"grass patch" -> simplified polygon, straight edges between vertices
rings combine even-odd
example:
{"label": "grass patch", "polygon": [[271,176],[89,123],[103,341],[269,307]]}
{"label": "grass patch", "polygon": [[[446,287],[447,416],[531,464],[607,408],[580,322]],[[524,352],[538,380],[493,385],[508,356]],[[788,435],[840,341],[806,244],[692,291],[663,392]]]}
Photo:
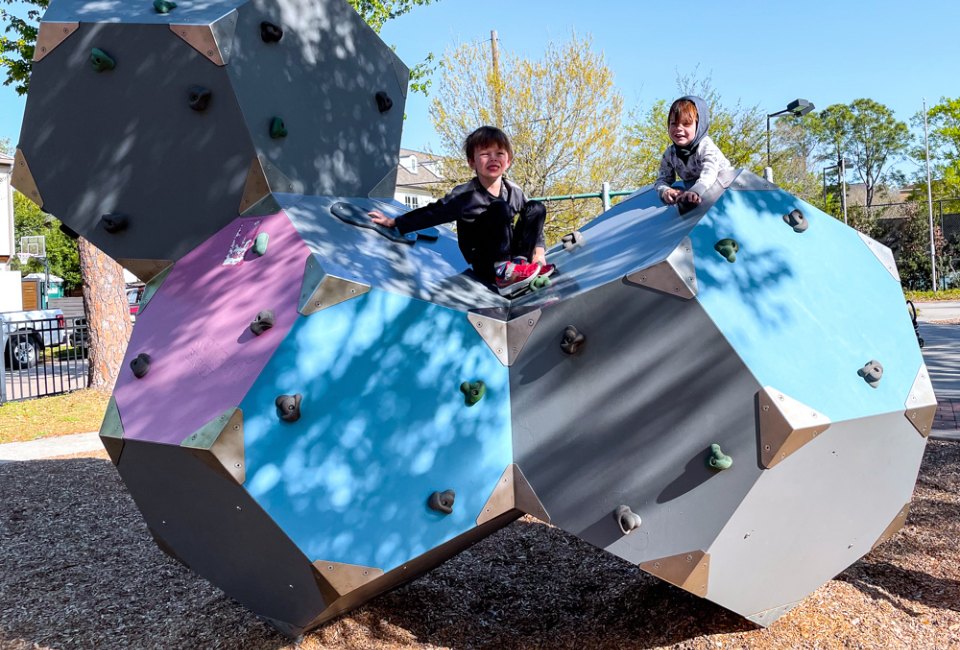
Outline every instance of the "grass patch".
{"label": "grass patch", "polygon": [[904,291],[905,299],[917,302],[924,302],[951,301],[960,300],[960,288],[953,288],[955,289],[941,290],[936,292],[930,291]]}
{"label": "grass patch", "polygon": [[85,389],[61,395],[33,399],[17,402],[9,402],[0,406],[0,443],[27,441],[46,437],[88,432],[99,430],[110,397],[110,393],[89,389]]}

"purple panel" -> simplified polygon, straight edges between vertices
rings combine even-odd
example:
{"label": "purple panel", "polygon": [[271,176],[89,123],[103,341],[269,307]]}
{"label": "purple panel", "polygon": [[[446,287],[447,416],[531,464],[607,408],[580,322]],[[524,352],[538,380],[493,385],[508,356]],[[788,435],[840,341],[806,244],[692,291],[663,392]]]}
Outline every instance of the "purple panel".
{"label": "purple panel", "polygon": [[[114,393],[122,417],[125,438],[175,445],[228,408],[237,407],[299,315],[297,308],[308,249],[283,211],[270,216],[238,218],[179,261],[137,320]],[[275,326],[260,336],[254,336],[248,327],[258,312],[271,308],[276,314]],[[130,369],[130,361],[142,352],[151,355],[150,371],[138,380]],[[260,258],[251,248],[258,233],[269,234],[267,254]]]}

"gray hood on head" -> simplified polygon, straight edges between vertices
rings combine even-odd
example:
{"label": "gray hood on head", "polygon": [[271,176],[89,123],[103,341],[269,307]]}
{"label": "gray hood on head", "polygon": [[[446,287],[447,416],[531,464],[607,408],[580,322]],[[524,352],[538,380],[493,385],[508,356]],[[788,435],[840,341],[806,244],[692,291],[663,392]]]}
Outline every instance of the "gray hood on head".
{"label": "gray hood on head", "polygon": [[696,148],[699,143],[707,134],[710,122],[709,108],[704,100],[697,96],[685,96],[680,99],[685,99],[693,102],[697,110],[698,116],[697,126],[694,139],[688,146],[682,149],[677,146],[677,151],[684,155],[688,155]]}

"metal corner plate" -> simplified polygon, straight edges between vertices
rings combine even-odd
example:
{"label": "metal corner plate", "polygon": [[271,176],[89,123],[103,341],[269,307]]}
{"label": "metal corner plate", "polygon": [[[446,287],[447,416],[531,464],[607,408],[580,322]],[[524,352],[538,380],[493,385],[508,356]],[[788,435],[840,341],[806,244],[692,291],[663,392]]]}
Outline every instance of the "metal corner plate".
{"label": "metal corner plate", "polygon": [[243,429],[243,414],[239,408],[230,408],[184,439],[179,446],[205,452],[199,457],[209,465],[216,461],[215,469],[222,469],[232,478],[240,484],[245,483],[245,451]]}
{"label": "metal corner plate", "polygon": [[685,237],[675,249],[662,261],[640,270],[629,273],[625,278],[629,282],[670,295],[678,296],[686,300],[694,298],[698,292],[692,242],[689,237]]}
{"label": "metal corner plate", "polygon": [[828,429],[831,423],[828,417],[771,387],[767,386],[757,392],[758,421],[760,437],[759,458],[762,466],[768,469],[774,466]]}
{"label": "metal corner plate", "polygon": [[170,260],[139,259],[133,258],[117,258],[116,262],[135,275],[142,281],[146,283],[151,283],[156,278],[164,274],[164,272],[171,268],[174,263]]}
{"label": "metal corner plate", "polygon": [[549,515],[527,480],[516,463],[507,466],[476,520],[476,525],[479,526],[513,510],[530,515],[546,523],[551,523]]}
{"label": "metal corner plate", "polygon": [[11,179],[11,185],[40,207],[43,207],[43,200],[22,150],[18,147],[15,152],[14,164]]}
{"label": "metal corner plate", "polygon": [[124,444],[123,437],[124,431],[115,396],[111,397],[108,403],[99,433],[100,440],[115,466],[119,464]]}
{"label": "metal corner plate", "polygon": [[170,24],[169,27],[172,32],[217,66],[224,66],[226,62],[211,25]]}
{"label": "metal corner plate", "polygon": [[937,408],[937,401],[927,367],[922,363],[906,400],[904,415],[924,438],[928,437],[931,432]]}
{"label": "metal corner plate", "polygon": [[644,562],[639,565],[640,569],[702,598],[708,594],[709,567],[710,555],[703,551],[697,550]]}
{"label": "metal corner plate", "polygon": [[468,320],[497,358],[504,366],[510,366],[515,362],[539,321],[541,314],[541,309],[536,309],[507,321],[483,315],[475,311],[467,313]]}
{"label": "metal corner plate", "polygon": [[[321,581],[321,591],[326,599],[331,602],[342,596],[346,595],[368,583],[384,575],[384,571],[378,568],[335,562],[317,560],[312,563],[317,576]],[[329,589],[324,589],[324,584],[329,585]]]}
{"label": "metal corner plate", "polygon": [[41,22],[38,29],[34,51],[33,62],[37,62],[41,60],[79,29],[79,22]]}
{"label": "metal corner plate", "polygon": [[147,307],[170,273],[175,263],[171,263],[161,271],[153,276],[146,284],[142,293],[139,305],[138,315],[142,313]]}
{"label": "metal corner plate", "polygon": [[903,527],[909,514],[910,504],[908,501],[900,510],[890,523],[884,530],[872,546],[871,551],[890,539],[894,535]]}
{"label": "metal corner plate", "polygon": [[891,249],[859,231],[856,231],[858,235],[893,278],[900,284],[901,281],[894,257]]}
{"label": "metal corner plate", "polygon": [[369,292],[371,287],[365,284],[341,278],[327,274],[324,270],[317,255],[312,253],[306,260],[298,307],[299,314],[306,316]]}

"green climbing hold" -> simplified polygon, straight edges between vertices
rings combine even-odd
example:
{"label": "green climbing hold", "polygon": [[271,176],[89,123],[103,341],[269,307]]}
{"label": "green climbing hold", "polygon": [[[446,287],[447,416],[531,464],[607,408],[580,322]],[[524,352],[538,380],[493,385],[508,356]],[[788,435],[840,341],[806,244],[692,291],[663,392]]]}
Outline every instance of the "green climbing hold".
{"label": "green climbing hold", "polygon": [[280,117],[275,117],[271,119],[270,128],[270,138],[277,139],[286,137],[288,133],[283,121]]}
{"label": "green climbing hold", "polygon": [[160,14],[167,14],[173,9],[177,7],[176,3],[169,0],[154,0],[153,5],[156,12]]}
{"label": "green climbing hold", "polygon": [[551,284],[551,280],[549,276],[537,275],[530,283],[530,287],[532,291],[536,291],[543,288],[547,287]]}
{"label": "green climbing hold", "polygon": [[267,250],[269,239],[269,234],[265,232],[258,234],[254,241],[253,248],[254,252],[259,256],[263,256]]}
{"label": "green climbing hold", "polygon": [[114,69],[116,64],[114,60],[105,52],[98,48],[92,48],[90,56],[90,63],[97,72],[102,72]]}
{"label": "green climbing hold", "polygon": [[729,238],[725,238],[720,240],[715,244],[714,249],[729,262],[732,263],[736,261],[736,254],[739,249],[739,244],[733,239]]}
{"label": "green climbing hold", "polygon": [[721,470],[729,469],[732,465],[732,457],[723,453],[719,444],[713,443],[710,447],[710,455],[707,462],[708,466],[714,469]]}
{"label": "green climbing hold", "polygon": [[479,380],[475,382],[463,382],[459,388],[464,395],[465,406],[473,406],[482,399],[485,394],[486,389],[483,381]]}

